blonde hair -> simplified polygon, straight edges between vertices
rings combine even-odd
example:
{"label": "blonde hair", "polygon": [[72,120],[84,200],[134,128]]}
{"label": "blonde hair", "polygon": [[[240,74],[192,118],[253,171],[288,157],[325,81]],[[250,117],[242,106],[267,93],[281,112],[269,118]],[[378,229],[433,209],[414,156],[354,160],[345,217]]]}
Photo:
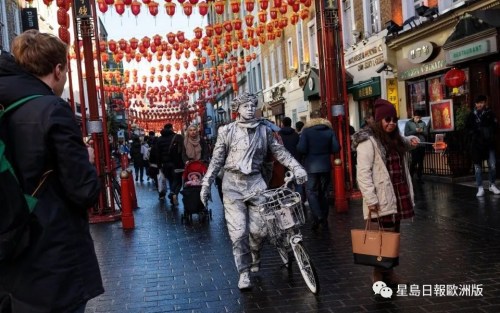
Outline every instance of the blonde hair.
{"label": "blonde hair", "polygon": [[41,77],[45,76],[51,73],[54,69],[60,63],[65,69],[67,65],[68,46],[60,39],[52,34],[42,33],[37,30],[28,30],[16,37],[12,43],[12,53],[18,65],[28,72],[36,76]]}

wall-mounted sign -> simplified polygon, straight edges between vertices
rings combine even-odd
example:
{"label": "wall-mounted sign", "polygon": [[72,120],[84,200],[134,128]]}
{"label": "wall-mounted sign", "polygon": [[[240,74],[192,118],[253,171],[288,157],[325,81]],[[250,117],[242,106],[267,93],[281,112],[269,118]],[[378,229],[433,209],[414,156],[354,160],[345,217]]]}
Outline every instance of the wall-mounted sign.
{"label": "wall-mounted sign", "polygon": [[399,103],[398,90],[397,79],[393,78],[389,78],[391,79],[386,79],[387,99],[389,102],[393,104],[396,109],[398,117],[399,115]]}
{"label": "wall-mounted sign", "polygon": [[446,61],[444,60],[436,60],[434,61],[422,64],[419,66],[415,67],[402,71],[398,71],[398,78],[401,80],[405,80],[435,72],[446,68]]}
{"label": "wall-mounted sign", "polygon": [[451,49],[446,52],[446,59],[448,64],[454,64],[486,55],[497,52],[496,37],[492,37],[476,41],[459,47],[457,48]]}
{"label": "wall-mounted sign", "polygon": [[23,8],[21,12],[22,22],[22,26],[23,32],[27,30],[34,29],[38,30],[39,28],[38,24],[37,9],[35,8]]}
{"label": "wall-mounted sign", "polygon": [[414,64],[419,64],[424,62],[430,59],[434,51],[434,45],[432,42],[424,41],[420,41],[409,47],[409,49],[407,57],[408,61]]}
{"label": "wall-mounted sign", "polygon": [[377,57],[382,56],[383,58],[382,54],[383,48],[381,44],[376,46],[362,50],[358,53],[351,57],[347,58],[346,63],[346,68],[348,68],[366,60],[373,57]]}
{"label": "wall-mounted sign", "polygon": [[91,12],[90,0],[76,0],[74,1],[76,16],[76,18],[84,18],[91,17]]}

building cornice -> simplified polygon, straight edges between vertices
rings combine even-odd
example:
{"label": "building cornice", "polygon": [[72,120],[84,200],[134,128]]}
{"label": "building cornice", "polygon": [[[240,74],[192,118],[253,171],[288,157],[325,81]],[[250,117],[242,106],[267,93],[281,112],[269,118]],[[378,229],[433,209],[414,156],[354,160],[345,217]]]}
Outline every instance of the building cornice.
{"label": "building cornice", "polygon": [[434,21],[428,21],[410,30],[403,32],[387,41],[387,45],[389,49],[396,50],[404,46],[429,37],[429,36],[440,32],[444,29],[454,26],[460,18],[462,16],[466,13],[472,11],[488,9],[500,5],[500,0],[483,0],[481,1],[477,1],[465,5],[436,18]]}

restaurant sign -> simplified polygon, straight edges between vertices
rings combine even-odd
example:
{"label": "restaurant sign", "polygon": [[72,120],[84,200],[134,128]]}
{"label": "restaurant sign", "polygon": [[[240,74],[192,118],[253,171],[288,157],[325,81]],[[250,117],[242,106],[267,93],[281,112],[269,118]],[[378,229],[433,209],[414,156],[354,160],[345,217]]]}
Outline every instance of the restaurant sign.
{"label": "restaurant sign", "polygon": [[424,63],[418,66],[410,68],[399,73],[398,74],[398,79],[403,80],[411,79],[412,78],[421,76],[435,72],[446,68],[446,61],[442,59],[441,59],[430,62]]}
{"label": "restaurant sign", "polygon": [[495,37],[491,37],[486,39],[480,40],[452,49],[448,50],[446,54],[447,64],[453,64],[465,61],[471,59],[476,58],[493,53],[497,52]]}

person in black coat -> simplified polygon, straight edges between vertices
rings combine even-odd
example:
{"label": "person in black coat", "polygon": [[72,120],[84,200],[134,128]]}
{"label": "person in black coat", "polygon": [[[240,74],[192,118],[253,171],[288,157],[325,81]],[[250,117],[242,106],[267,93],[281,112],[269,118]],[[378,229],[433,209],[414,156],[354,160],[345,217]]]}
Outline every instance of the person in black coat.
{"label": "person in black coat", "polygon": [[301,157],[297,149],[297,145],[299,141],[299,134],[291,126],[292,120],[288,117],[284,117],[282,121],[282,128],[278,132],[282,140],[284,146],[292,155],[296,160],[300,161]]}
{"label": "person in black coat", "polygon": [[83,141],[82,134],[69,104],[60,98],[67,79],[67,46],[57,37],[30,29],[15,38],[12,45],[13,56],[5,52],[0,53],[0,98],[3,104],[9,104],[31,95],[43,95],[25,103],[2,120],[0,135],[6,142],[6,156],[13,163],[19,182],[25,193],[32,194],[39,184],[41,177],[47,172],[47,178],[37,194],[38,201],[29,227],[30,235],[30,244],[18,259],[0,264],[0,312],[30,313],[53,312],[83,312],[88,300],[104,292],[93,241],[90,235],[87,210],[98,201],[100,186],[95,168],[90,164],[87,150]]}
{"label": "person in black coat", "polygon": [[496,166],[495,143],[495,133],[497,126],[497,119],[491,110],[486,105],[487,99],[485,95],[480,95],[474,100],[475,108],[468,116],[465,126],[469,136],[470,148],[469,152],[474,165],[476,182],[478,189],[476,196],[480,197],[484,196],[484,191],[482,179],[482,164],[483,160],[487,160],[489,169],[489,190],[496,195],[500,194],[500,190],[495,186],[496,176]]}
{"label": "person in black coat", "polygon": [[328,225],[327,219],[329,214],[328,191],[328,186],[330,185],[332,168],[330,159],[331,155],[340,151],[340,145],[329,121],[322,118],[312,118],[306,125],[301,133],[299,142],[297,146],[297,150],[304,155],[304,165],[309,178],[306,185],[307,196],[313,217],[312,229],[317,230],[320,225],[327,227]]}
{"label": "person in black coat", "polygon": [[142,146],[139,137],[133,137],[130,152],[131,157],[133,162],[134,168],[135,181],[139,181],[139,178],[142,182],[144,179],[144,168],[145,170],[143,154],[141,151]]}

